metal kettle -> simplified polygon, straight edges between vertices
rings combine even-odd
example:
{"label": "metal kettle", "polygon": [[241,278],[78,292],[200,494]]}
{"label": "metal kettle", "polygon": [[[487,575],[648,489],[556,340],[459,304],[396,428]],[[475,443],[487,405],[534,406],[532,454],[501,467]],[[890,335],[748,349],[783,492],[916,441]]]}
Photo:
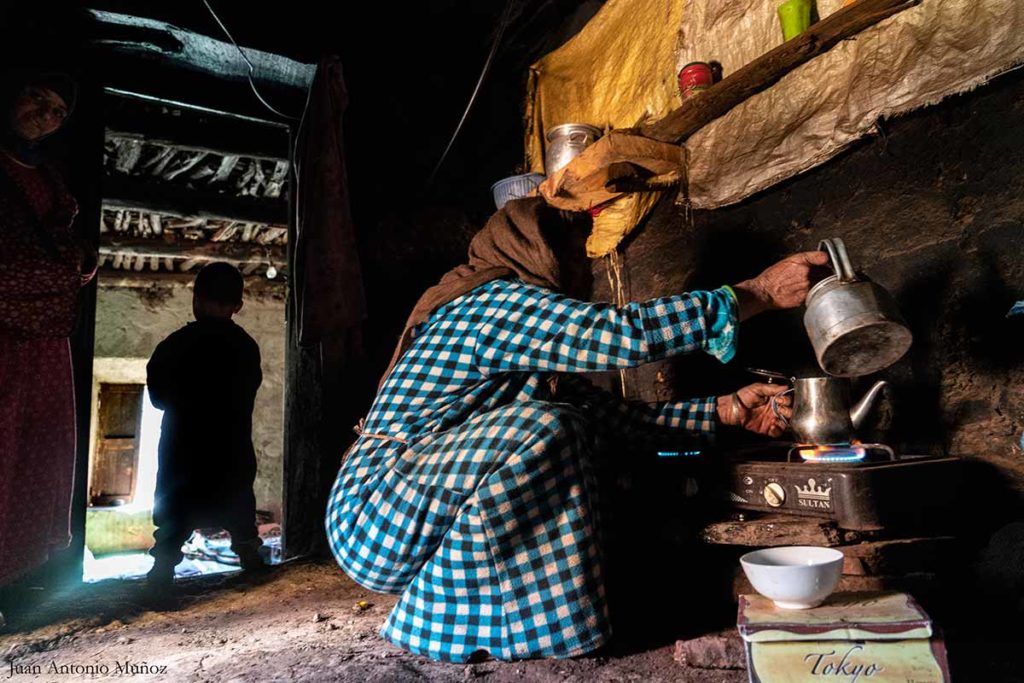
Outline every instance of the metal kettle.
{"label": "metal kettle", "polygon": [[788,423],[794,434],[798,443],[818,445],[848,444],[853,441],[856,433],[873,407],[882,389],[888,384],[884,381],[878,381],[851,407],[851,402],[849,381],[843,378],[823,377],[793,378],[793,388],[778,395],[793,393],[792,416],[788,421],[780,414],[775,400],[777,396],[772,397],[771,406],[776,415]]}
{"label": "metal kettle", "polygon": [[912,343],[912,335],[889,292],[854,270],[842,240],[838,238],[822,240],[818,248],[828,253],[835,274],[818,282],[807,294],[804,325],[820,366],[827,374],[842,377],[855,377],[873,373],[892,365],[906,353]]}

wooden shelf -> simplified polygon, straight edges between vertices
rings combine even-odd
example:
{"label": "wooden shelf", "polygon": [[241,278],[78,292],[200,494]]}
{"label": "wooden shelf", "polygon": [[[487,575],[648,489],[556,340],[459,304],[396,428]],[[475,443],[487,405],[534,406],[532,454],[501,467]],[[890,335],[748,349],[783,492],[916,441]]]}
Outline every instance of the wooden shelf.
{"label": "wooden shelf", "polygon": [[[662,119],[631,129],[614,130],[587,148],[554,176],[550,176],[541,186],[540,191],[551,205],[568,210],[584,210],[628,192],[661,190],[679,182],[679,174],[668,173],[662,162],[672,156],[666,146],[676,146],[700,129],[754,95],[769,88],[789,72],[836,45],[890,16],[918,4],[921,0],[857,0],[813,25],[805,32],[759,57],[700,94],[689,99]],[[621,153],[631,148],[638,151]]]}
{"label": "wooden shelf", "polygon": [[724,115],[739,104],[774,84],[790,71],[845,40],[888,17],[917,4],[921,0],[858,0],[816,23],[803,33],[759,57],[700,94],[689,99],[665,117],[655,122],[641,126],[640,132],[643,136],[664,142],[679,143],[712,121]]}

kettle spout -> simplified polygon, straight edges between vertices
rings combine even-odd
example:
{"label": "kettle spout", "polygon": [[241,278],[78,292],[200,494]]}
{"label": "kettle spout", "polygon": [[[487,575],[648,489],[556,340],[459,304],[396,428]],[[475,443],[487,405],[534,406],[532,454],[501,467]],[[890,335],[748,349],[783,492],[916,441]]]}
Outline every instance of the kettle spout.
{"label": "kettle spout", "polygon": [[871,388],[857,403],[850,411],[850,418],[853,425],[854,429],[859,429],[863,423],[867,415],[873,407],[882,389],[887,385],[887,381],[877,381]]}

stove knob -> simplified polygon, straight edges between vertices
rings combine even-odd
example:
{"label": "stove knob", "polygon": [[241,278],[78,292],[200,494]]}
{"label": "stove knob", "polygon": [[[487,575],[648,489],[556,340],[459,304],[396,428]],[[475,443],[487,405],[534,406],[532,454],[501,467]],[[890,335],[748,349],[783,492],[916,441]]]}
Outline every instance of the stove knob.
{"label": "stove knob", "polygon": [[786,496],[785,491],[781,484],[774,482],[767,484],[763,490],[763,496],[768,505],[772,507],[779,507],[784,504]]}

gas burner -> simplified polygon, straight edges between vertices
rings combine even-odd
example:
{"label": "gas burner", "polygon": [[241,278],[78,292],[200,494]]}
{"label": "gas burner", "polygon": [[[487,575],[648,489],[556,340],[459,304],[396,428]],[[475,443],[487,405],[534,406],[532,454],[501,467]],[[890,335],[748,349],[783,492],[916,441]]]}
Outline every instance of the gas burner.
{"label": "gas burner", "polygon": [[[905,455],[896,457],[891,448],[880,444],[831,445],[827,448],[788,444],[790,459],[784,461],[783,454],[776,450],[774,457],[730,461],[726,496],[733,508],[831,519],[842,529],[867,530],[923,527],[945,518],[958,507],[954,503],[959,477],[960,459],[956,457]],[[850,457],[852,448],[863,449],[863,458],[856,461],[830,460],[826,457]],[[813,460],[804,460],[800,455],[800,449],[825,453]]]}
{"label": "gas burner", "polygon": [[898,460],[892,448],[884,444],[870,444],[857,443],[853,444],[824,444],[820,445],[796,444],[789,449],[786,462],[832,463],[855,464],[882,459],[894,461]]}

